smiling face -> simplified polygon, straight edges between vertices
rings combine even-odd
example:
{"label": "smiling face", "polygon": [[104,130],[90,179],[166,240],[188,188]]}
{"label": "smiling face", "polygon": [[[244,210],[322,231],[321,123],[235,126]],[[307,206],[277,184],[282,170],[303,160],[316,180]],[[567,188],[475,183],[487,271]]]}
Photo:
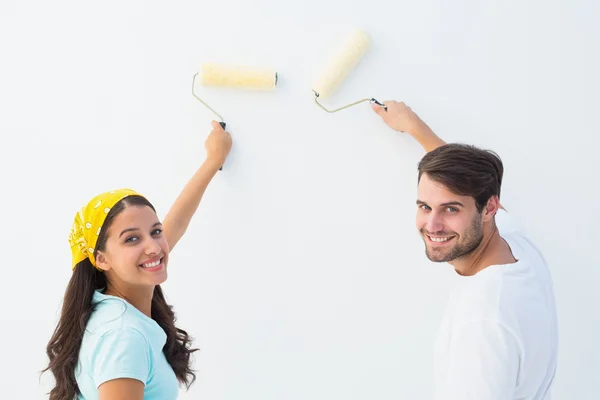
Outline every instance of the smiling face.
{"label": "smiling face", "polygon": [[478,247],[483,238],[483,225],[482,214],[478,212],[474,197],[456,195],[448,190],[442,185],[430,179],[427,174],[423,174],[419,182],[418,191],[416,225],[425,243],[427,257],[433,262],[449,262],[466,256]]}
{"label": "smiling face", "polygon": [[121,288],[128,287],[154,286],[163,283],[167,277],[167,268],[169,248],[166,240],[162,233],[162,226],[154,210],[147,206],[128,206],[114,218],[107,232],[107,237],[105,249],[97,252],[96,259],[97,266],[105,271],[108,279],[113,285]]}

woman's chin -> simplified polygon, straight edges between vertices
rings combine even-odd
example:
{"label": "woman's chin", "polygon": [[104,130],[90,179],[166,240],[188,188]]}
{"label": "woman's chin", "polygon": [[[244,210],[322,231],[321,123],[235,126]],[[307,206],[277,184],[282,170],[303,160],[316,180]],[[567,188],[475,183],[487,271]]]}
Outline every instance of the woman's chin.
{"label": "woman's chin", "polygon": [[161,268],[150,270],[144,268],[140,268],[144,276],[143,280],[152,284],[153,285],[159,285],[165,282],[168,276],[167,272],[166,267],[162,266]]}

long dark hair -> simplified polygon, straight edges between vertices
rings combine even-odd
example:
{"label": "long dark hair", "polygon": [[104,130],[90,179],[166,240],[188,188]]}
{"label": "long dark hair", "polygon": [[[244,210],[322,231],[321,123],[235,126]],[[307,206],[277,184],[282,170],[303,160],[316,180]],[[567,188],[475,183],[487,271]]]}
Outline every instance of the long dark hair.
{"label": "long dark hair", "polygon": [[[75,369],[78,362],[79,353],[86,325],[95,307],[91,302],[95,290],[106,288],[107,282],[105,274],[94,267],[89,260],[89,258],[77,264],[66,289],[59,322],[47,346],[46,351],[50,361],[48,366],[42,373],[50,370],[54,376],[56,383],[54,388],[49,392],[50,400],[73,400],[80,392],[75,377]],[[171,306],[167,303],[160,286],[156,285],[154,291],[151,309],[151,316],[165,332],[167,338],[163,351],[179,382],[189,388],[197,378],[190,366],[190,355],[198,349],[190,349],[191,339],[187,332],[175,326],[176,317]],[[107,239],[107,232],[113,220],[128,206],[147,206],[155,210],[151,203],[141,196],[127,196],[110,209],[97,241],[96,251],[104,251]]]}

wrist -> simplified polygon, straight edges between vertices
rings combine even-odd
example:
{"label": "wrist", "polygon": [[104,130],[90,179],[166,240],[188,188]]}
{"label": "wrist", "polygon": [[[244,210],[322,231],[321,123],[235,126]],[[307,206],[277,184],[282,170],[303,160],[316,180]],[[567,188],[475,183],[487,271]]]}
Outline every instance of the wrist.
{"label": "wrist", "polygon": [[418,119],[413,125],[408,133],[415,139],[420,142],[434,135],[433,131],[429,127],[427,124],[420,119]]}
{"label": "wrist", "polygon": [[216,173],[222,166],[224,162],[217,157],[211,156],[207,156],[203,164],[203,166]]}

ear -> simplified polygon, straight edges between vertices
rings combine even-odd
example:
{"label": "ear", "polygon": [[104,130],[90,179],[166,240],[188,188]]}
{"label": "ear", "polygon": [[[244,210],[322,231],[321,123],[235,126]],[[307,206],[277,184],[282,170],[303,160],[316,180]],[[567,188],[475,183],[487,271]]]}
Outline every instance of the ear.
{"label": "ear", "polygon": [[484,222],[488,222],[492,220],[497,212],[499,207],[499,200],[498,196],[492,196],[488,201],[485,207],[482,211],[483,220]]}
{"label": "ear", "polygon": [[107,271],[111,269],[111,267],[107,259],[106,255],[102,252],[97,252],[95,257],[96,265],[98,268],[106,272]]}

